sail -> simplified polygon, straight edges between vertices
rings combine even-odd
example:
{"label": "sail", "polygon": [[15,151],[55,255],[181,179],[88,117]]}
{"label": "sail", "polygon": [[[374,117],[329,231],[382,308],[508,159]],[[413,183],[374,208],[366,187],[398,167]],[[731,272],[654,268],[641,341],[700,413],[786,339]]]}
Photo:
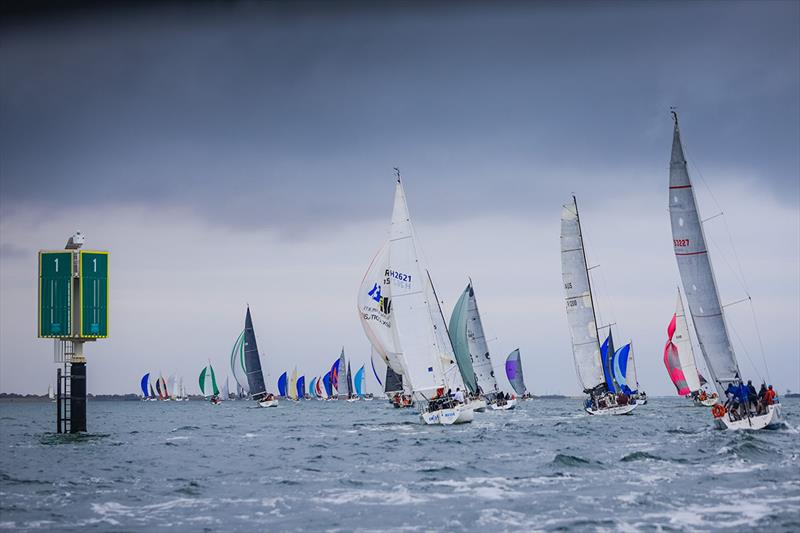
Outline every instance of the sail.
{"label": "sail", "polygon": [[730,341],[706,244],[704,233],[684,155],[676,116],[675,121],[670,166],[669,193],[669,204],[674,250],[682,282],[700,347],[720,398],[724,396],[724,390],[730,382],[739,383],[741,379],[737,361]]}
{"label": "sail", "polygon": [[351,393],[349,368],[345,358],[344,349],[342,348],[341,354],[339,360],[337,378],[337,390],[340,397],[343,396],[348,397]]}
{"label": "sail", "polygon": [[228,378],[226,375],[226,379],[224,385],[222,389],[222,395],[221,395],[223,400],[228,400],[230,397],[230,391],[228,382]]}
{"label": "sail", "polygon": [[436,345],[436,351],[434,355],[439,361],[442,366],[445,387],[455,390],[459,389],[464,390],[465,386],[457,363],[445,318],[429,272],[426,271],[427,284],[425,284],[426,294]]}
{"label": "sail", "polygon": [[385,384],[384,388],[384,392],[388,394],[400,393],[404,392],[404,388],[402,375],[397,373],[389,366],[387,366],[386,374],[384,382]]}
{"label": "sail", "polygon": [[[451,331],[454,342],[454,350],[456,341],[459,345],[459,349],[463,349],[464,339],[466,339],[468,355],[471,363],[466,369],[473,369],[473,378],[476,389],[467,382],[468,378],[464,376],[464,382],[471,392],[475,392],[479,388],[481,392],[491,397],[498,392],[498,388],[491,359],[482,324],[472,283],[470,281],[456,306],[463,305],[459,312],[458,323],[456,332]],[[456,316],[455,310],[450,324]],[[459,369],[462,363],[459,359]],[[462,377],[466,374],[462,371]]]}
{"label": "sail", "polygon": [[208,366],[210,375],[211,383],[211,388],[213,395],[218,396],[220,392],[217,383],[214,370],[212,365],[210,363]]}
{"label": "sail", "polygon": [[524,395],[527,391],[524,381],[524,379],[519,349],[516,349],[507,356],[505,365],[506,375],[514,391],[519,395]]}
{"label": "sail", "polygon": [[562,273],[566,304],[566,310],[572,341],[574,361],[579,380],[585,391],[591,390],[605,382],[600,356],[600,349],[595,316],[576,200],[573,196],[572,201],[563,206],[561,217],[561,249]]}
{"label": "sail", "polygon": [[680,368],[683,372],[686,384],[691,392],[699,391],[701,387],[701,378],[697,369],[691,338],[682,299],[679,290],[678,292],[676,310],[674,318],[675,322],[674,332],[671,340],[676,348]]}
{"label": "sail", "polygon": [[174,373],[168,377],[168,386],[167,388],[169,397],[174,400],[178,396],[177,383],[177,377]]}
{"label": "sail", "polygon": [[247,377],[249,393],[252,397],[259,397],[266,394],[266,389],[253,325],[250,310],[248,305],[245,320],[244,351],[245,366]]}
{"label": "sail", "polygon": [[333,364],[330,371],[330,381],[332,389],[338,393],[339,389],[339,372],[341,360],[338,357]]}
{"label": "sail", "polygon": [[350,362],[348,360],[347,367],[347,374],[346,378],[347,384],[347,390],[346,394],[348,397],[352,396],[353,392],[353,384],[351,370]]}
{"label": "sail", "polygon": [[355,394],[362,397],[365,393],[365,368],[363,364],[358,370],[355,375],[354,380],[354,386]]}
{"label": "sail", "polygon": [[668,339],[664,351],[664,362],[670,378],[674,384],[679,395],[685,396],[693,392],[688,385],[685,375],[682,368],[679,353],[680,349],[673,341],[676,330],[677,315],[674,315],[668,327]]}
{"label": "sail", "polygon": [[457,302],[452,312],[449,324],[449,328],[452,344],[459,370],[466,387],[470,393],[476,393],[478,385],[477,379],[470,354],[469,343],[467,333],[467,328],[470,285],[469,284]]}
{"label": "sail", "polygon": [[141,378],[141,382],[140,383],[141,389],[145,398],[148,396],[148,389],[149,379],[150,373],[148,372]]}
{"label": "sail", "polygon": [[612,361],[614,380],[618,391],[621,391],[628,395],[635,393],[638,389],[633,362],[633,354],[631,344],[628,343],[616,351],[612,357]]}
{"label": "sail", "polygon": [[[202,395],[206,397],[206,376],[208,372],[208,367],[204,367],[201,372],[199,376],[199,387]],[[157,387],[158,389],[158,382]],[[160,389],[159,392],[160,395]]]}
{"label": "sail", "polygon": [[387,241],[380,249],[369,266],[360,286],[357,299],[360,322],[371,345],[385,363],[391,366],[398,372],[402,372],[402,355],[394,329],[393,322],[389,260],[390,243]]}
{"label": "sail", "polygon": [[231,370],[238,386],[237,390],[240,389],[247,393],[249,392],[249,387],[246,368],[245,357],[245,332],[243,329],[235,341],[232,349],[230,361]]}
{"label": "sail", "polygon": [[380,376],[386,372],[382,368],[387,366],[385,362],[382,358],[377,358],[378,362],[376,367],[376,360],[374,348],[371,352],[371,367],[375,378],[379,386],[383,387],[384,383]]}
{"label": "sail", "polygon": [[396,188],[390,235],[388,277],[390,278],[394,332],[396,339],[395,346],[402,347],[402,374],[413,392],[423,398],[430,398],[441,388],[447,388],[448,378],[454,378],[453,374],[446,375],[445,361],[450,360],[455,371],[455,358],[445,332],[437,332],[432,311],[431,290],[423,257],[417,245],[415,233],[411,223],[402,183],[398,180]]}
{"label": "sail", "polygon": [[326,395],[329,398],[333,396],[333,387],[331,381],[331,372],[329,371],[323,378],[323,383]]}
{"label": "sail", "polygon": [[615,352],[614,347],[612,334],[609,327],[609,335],[601,346],[600,352],[605,382],[609,392],[613,393],[617,392],[617,387],[614,378],[612,362],[613,356]]}
{"label": "sail", "polygon": [[149,397],[152,398],[156,398],[156,394],[153,388],[153,385],[151,381],[149,384]]}
{"label": "sail", "polygon": [[296,386],[297,399],[302,399],[306,396],[305,387],[305,376],[301,376],[297,379]]}
{"label": "sail", "polygon": [[284,372],[279,378],[277,384],[278,388],[279,396],[285,397],[287,392],[287,372]]}
{"label": "sail", "polygon": [[[55,399],[55,392],[52,385],[48,385],[48,397],[51,401]],[[144,390],[144,396],[146,399],[147,395],[147,394],[146,390]]]}

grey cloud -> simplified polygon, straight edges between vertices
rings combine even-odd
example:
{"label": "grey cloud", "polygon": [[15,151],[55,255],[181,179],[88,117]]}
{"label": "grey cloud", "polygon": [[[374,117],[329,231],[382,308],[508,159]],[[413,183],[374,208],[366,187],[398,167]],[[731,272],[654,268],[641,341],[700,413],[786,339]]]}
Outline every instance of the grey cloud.
{"label": "grey cloud", "polygon": [[800,135],[799,7],[796,3],[521,4],[403,4],[381,9],[357,3],[336,9],[322,4],[238,4],[206,7],[130,8],[120,12],[101,10],[39,20],[36,16],[6,20],[0,56],[0,139],[3,210],[82,199],[110,204],[167,205],[190,209],[219,224],[275,226],[285,231],[304,231],[316,224],[384,217],[390,200],[391,167],[400,165],[416,190],[414,209],[424,220],[509,210],[530,212],[561,201],[572,189],[609,199],[622,190],[664,186],[642,182],[641,175],[666,172],[670,138],[669,105],[680,105],[688,151],[708,174],[720,180],[753,176],[785,202],[797,203]]}

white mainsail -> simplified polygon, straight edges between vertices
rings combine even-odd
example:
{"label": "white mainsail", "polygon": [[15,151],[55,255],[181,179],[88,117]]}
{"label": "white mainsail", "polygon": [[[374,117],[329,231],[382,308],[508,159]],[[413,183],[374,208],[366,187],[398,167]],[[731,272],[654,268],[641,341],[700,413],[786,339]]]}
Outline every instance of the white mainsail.
{"label": "white mainsail", "polygon": [[675,331],[672,338],[672,342],[677,348],[678,360],[687,386],[691,392],[696,392],[700,390],[701,386],[689,330],[682,299],[679,288],[675,314],[676,316]]}
{"label": "white mainsail", "polygon": [[488,395],[497,394],[498,388],[488,346],[485,336],[479,311],[471,282],[470,281],[466,312],[466,331],[470,357],[478,385],[484,394]]}
{"label": "white mainsail", "polygon": [[591,390],[605,382],[601,359],[596,320],[595,316],[576,200],[573,195],[572,202],[563,206],[561,217],[561,248],[562,274],[566,300],[566,310],[572,341],[574,361],[579,380],[585,391]]}
{"label": "white mainsail", "polygon": [[718,393],[722,398],[728,383],[740,383],[741,377],[733,348],[730,341],[707,248],[703,229],[685,159],[678,126],[677,114],[675,118],[670,166],[669,204],[674,250],[687,301],[702,352]]}

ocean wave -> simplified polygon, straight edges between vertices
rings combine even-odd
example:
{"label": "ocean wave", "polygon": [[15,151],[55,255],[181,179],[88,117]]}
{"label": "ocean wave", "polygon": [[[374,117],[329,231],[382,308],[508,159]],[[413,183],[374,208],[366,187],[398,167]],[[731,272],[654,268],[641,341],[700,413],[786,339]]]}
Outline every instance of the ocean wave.
{"label": "ocean wave", "polygon": [[556,466],[579,467],[600,467],[605,466],[600,462],[591,460],[576,456],[558,453],[550,463],[551,465]]}

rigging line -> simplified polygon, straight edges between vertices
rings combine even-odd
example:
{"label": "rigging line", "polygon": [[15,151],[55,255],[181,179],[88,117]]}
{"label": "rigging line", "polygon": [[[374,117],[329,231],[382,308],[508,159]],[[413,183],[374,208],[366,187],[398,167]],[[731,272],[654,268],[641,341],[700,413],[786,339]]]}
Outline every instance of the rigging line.
{"label": "rigging line", "polygon": [[768,379],[771,383],[771,378],[769,370],[765,356],[765,352],[763,342],[754,307],[752,300],[750,297],[750,307],[753,318],[754,326],[755,324],[756,333],[760,348],[762,357],[762,361],[764,365],[764,369]]}
{"label": "rigging line", "polygon": [[[730,324],[730,329],[734,334],[746,356],[752,368],[758,376],[759,381],[763,382],[764,380],[753,361],[744,343],[738,333],[737,329]],[[743,383],[743,379],[740,375],[740,379]]]}

